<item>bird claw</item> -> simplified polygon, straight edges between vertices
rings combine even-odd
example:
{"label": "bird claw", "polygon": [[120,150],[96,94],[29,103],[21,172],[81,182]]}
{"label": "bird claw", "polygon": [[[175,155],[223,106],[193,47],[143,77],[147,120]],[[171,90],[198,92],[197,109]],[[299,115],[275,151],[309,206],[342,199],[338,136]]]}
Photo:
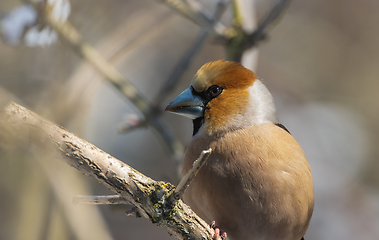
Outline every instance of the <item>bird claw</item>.
{"label": "bird claw", "polygon": [[215,233],[214,232],[213,240],[218,240],[221,236],[221,239],[226,240],[227,238],[227,233],[224,231],[220,231],[219,227],[216,226],[215,223],[216,225],[215,221],[212,221],[210,225],[211,228],[213,228]]}

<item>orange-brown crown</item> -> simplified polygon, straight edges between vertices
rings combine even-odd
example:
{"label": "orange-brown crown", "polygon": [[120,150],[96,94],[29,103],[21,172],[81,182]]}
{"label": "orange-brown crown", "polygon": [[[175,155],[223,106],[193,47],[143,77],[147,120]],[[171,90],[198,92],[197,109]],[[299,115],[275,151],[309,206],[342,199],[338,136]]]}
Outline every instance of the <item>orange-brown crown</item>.
{"label": "orange-brown crown", "polygon": [[230,61],[218,60],[216,61],[207,63],[202,66],[197,72],[192,80],[191,84],[197,92],[201,92],[205,90],[209,87],[213,85],[217,85],[221,86],[225,89],[230,88],[241,88],[251,86],[256,79],[256,75],[250,70],[246,68],[239,63]]}

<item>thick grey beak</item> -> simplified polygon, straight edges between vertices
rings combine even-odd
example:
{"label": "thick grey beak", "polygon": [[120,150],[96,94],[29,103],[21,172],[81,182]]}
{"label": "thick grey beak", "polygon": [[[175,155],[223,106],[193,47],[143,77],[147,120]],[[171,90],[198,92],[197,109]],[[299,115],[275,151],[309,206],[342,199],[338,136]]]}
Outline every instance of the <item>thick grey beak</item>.
{"label": "thick grey beak", "polygon": [[198,117],[203,117],[204,111],[204,105],[202,100],[200,96],[194,95],[192,92],[193,87],[190,87],[185,90],[179,95],[166,107],[165,111],[167,111],[193,119],[200,118]]}

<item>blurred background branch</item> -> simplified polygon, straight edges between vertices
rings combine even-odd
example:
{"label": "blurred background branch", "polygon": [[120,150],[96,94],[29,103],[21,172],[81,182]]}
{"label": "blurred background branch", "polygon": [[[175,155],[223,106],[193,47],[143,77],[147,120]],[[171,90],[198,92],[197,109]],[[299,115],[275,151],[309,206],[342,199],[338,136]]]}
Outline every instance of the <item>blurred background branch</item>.
{"label": "blurred background branch", "polygon": [[283,16],[284,11],[289,5],[291,1],[292,0],[279,0],[270,11],[264,19],[260,23],[256,30],[252,33],[248,35],[245,46],[246,49],[256,46],[260,41],[264,40],[267,36],[266,36],[268,28],[272,27],[274,24],[278,22],[278,18],[282,16]]}
{"label": "blurred background branch", "polygon": [[74,204],[102,204],[106,205],[117,204],[130,204],[130,202],[129,202],[119,195],[113,195],[97,196],[93,196],[77,195],[79,196],[75,196],[73,200]]}
{"label": "blurred background branch", "polygon": [[[193,43],[186,51],[174,67],[172,72],[158,94],[157,94],[153,104],[157,107],[161,106],[163,101],[168,93],[172,92],[175,88],[179,80],[188,67],[199,52],[204,44],[209,32],[205,29],[201,28],[195,39]],[[219,20],[226,9],[226,5],[225,0],[219,0],[216,5],[214,11],[212,15],[213,21],[219,21]]]}
{"label": "blurred background branch", "polygon": [[46,23],[54,29],[64,41],[70,45],[74,51],[95,67],[117,90],[133,103],[134,106],[143,114],[145,123],[145,124],[139,126],[151,126],[154,131],[158,136],[166,150],[167,150],[175,165],[179,165],[183,155],[184,149],[183,145],[177,140],[163,121],[158,116],[151,113],[152,109],[152,106],[149,102],[131,82],[127,79],[114,67],[99,54],[99,52],[88,43],[83,40],[79,32],[67,21],[57,21],[50,10],[51,7],[42,2],[35,2],[31,0],[25,0],[29,3],[32,4],[35,8],[43,17]]}
{"label": "blurred background branch", "polygon": [[[184,147],[188,142],[193,128],[188,120],[160,113],[169,100],[186,88],[197,69],[206,62],[223,58],[239,61],[255,71],[273,93],[281,121],[297,139],[307,154],[315,178],[316,208],[306,239],[376,239],[379,234],[378,160],[379,150],[375,146],[379,135],[377,103],[378,70],[375,64],[379,59],[377,44],[379,40],[377,1],[342,1],[228,0],[216,2],[212,0],[163,1],[137,0],[91,1],[91,5],[86,1],[49,0],[51,13],[59,23],[70,22],[89,46],[110,65],[117,69],[119,78],[127,78],[143,101],[147,102],[149,116],[156,116],[169,127],[173,137]],[[161,139],[146,128],[145,115],[115,87],[84,58],[79,58],[66,41],[58,41],[59,34],[42,18],[43,3],[37,12],[28,4],[20,5],[19,1],[3,0],[0,4],[0,54],[2,58],[0,64],[0,99],[7,95],[13,95],[20,103],[81,136],[154,179],[175,181],[180,164]],[[14,140],[7,128],[0,131],[0,159],[3,165],[0,171],[0,239],[124,239],[127,234],[132,239],[172,239],[166,232],[146,221],[125,217],[126,206],[115,205],[98,207],[71,204],[73,196],[85,194],[105,195],[111,192],[65,166],[53,161],[40,150],[31,149],[28,143]],[[49,172],[61,178],[58,185],[50,179]],[[29,165],[30,158],[38,159],[38,167]],[[117,127],[124,128],[128,134],[118,134]],[[222,12],[222,5],[226,6],[223,13],[216,17],[215,10]],[[82,224],[80,229],[73,229],[79,219]],[[14,187],[26,190],[21,192],[14,191]]]}
{"label": "blurred background branch", "polygon": [[186,2],[181,0],[160,0],[162,1],[187,18],[200,26],[200,27],[209,31],[218,39],[224,41],[228,39],[233,36],[233,32],[218,21],[211,17],[210,17],[202,10],[201,5],[194,1],[190,1]]}
{"label": "blurred background branch", "polygon": [[268,28],[272,26],[278,18],[282,14],[285,7],[289,5],[290,0],[278,0],[277,2],[264,19],[265,20],[261,21],[257,28],[254,32],[250,33],[246,31],[242,28],[243,20],[241,5],[239,4],[239,0],[233,0],[232,3],[233,15],[234,35],[227,40],[226,47],[226,59],[238,62],[241,62],[243,53],[247,50],[251,48],[256,47],[259,42],[265,39],[267,32]]}

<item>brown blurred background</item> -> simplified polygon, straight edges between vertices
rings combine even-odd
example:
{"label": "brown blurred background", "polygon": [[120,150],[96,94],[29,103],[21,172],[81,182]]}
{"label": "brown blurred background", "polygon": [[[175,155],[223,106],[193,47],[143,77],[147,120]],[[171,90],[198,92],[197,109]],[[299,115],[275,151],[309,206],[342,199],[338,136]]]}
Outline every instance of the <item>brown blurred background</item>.
{"label": "brown blurred background", "polygon": [[[305,240],[326,239],[371,240],[379,238],[379,89],[379,1],[373,0],[356,1],[350,0],[341,1],[335,0],[293,1],[286,13],[269,33],[269,37],[258,46],[259,54],[257,59],[245,59],[273,93],[281,120],[303,147],[313,171],[316,199],[315,211]],[[18,102],[70,130],[145,174],[157,180],[172,181],[175,170],[158,140],[149,128],[136,130],[126,134],[117,134],[117,129],[127,116],[136,112],[134,107],[66,44],[59,41],[50,46],[42,47],[12,46],[0,41],[0,89],[15,96]],[[145,220],[125,216],[126,206],[102,206],[72,205],[74,195],[109,194],[108,190],[30,144],[0,142],[0,239],[32,240],[47,239],[115,239],[173,239],[163,230]],[[154,99],[176,64],[199,32],[199,27],[159,1],[145,0],[98,0],[86,1],[71,1],[71,13],[69,20],[80,32],[86,40],[108,59],[150,100]],[[210,36],[200,52],[180,79],[175,91],[167,95],[161,108],[188,86],[192,76],[201,65],[209,61],[225,58],[224,48]],[[186,145],[190,139],[192,128],[191,120],[165,113],[163,117],[177,137]],[[275,1],[256,0],[253,11],[259,20],[265,15]],[[2,0],[0,4],[0,14],[4,15],[22,4],[18,1]],[[201,1],[207,11],[211,13],[214,1]],[[230,5],[222,20],[227,26],[230,22]]]}

